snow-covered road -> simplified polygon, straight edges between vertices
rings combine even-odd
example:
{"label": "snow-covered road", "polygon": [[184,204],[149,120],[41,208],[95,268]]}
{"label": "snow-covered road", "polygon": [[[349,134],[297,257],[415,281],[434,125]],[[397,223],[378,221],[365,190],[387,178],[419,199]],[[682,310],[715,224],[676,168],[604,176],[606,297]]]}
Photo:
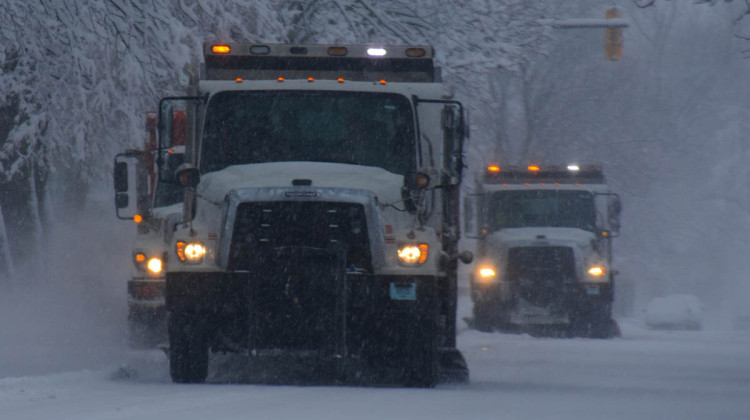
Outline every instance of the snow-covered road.
{"label": "snow-covered road", "polygon": [[471,383],[467,385],[441,385],[432,390],[418,389],[330,386],[300,386],[221,383],[221,373],[213,373],[213,383],[201,385],[176,385],[169,382],[167,358],[158,351],[134,351],[110,349],[111,363],[95,369],[29,376],[7,376],[0,379],[0,418],[5,420],[30,419],[345,419],[744,419],[750,418],[750,333],[714,330],[675,332],[651,331],[643,328],[637,320],[623,320],[623,338],[609,340],[533,338],[527,335],[489,334],[464,329],[459,336],[459,345],[471,367]]}

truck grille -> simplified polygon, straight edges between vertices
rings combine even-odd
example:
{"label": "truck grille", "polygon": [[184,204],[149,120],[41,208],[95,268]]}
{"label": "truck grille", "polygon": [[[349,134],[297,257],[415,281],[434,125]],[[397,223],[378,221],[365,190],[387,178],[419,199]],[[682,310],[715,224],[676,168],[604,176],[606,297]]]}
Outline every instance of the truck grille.
{"label": "truck grille", "polygon": [[305,201],[278,201],[276,202],[255,202],[243,203],[238,206],[232,239],[228,264],[230,270],[243,270],[262,262],[263,256],[273,249],[284,247],[303,247],[340,250],[346,251],[346,267],[368,272],[372,271],[367,228],[364,209],[361,204],[349,203]]}
{"label": "truck grille", "polygon": [[565,285],[575,280],[575,266],[573,250],[568,247],[518,247],[509,249],[507,272],[507,278],[516,284],[519,296],[528,302],[539,306],[546,307],[563,299]]}

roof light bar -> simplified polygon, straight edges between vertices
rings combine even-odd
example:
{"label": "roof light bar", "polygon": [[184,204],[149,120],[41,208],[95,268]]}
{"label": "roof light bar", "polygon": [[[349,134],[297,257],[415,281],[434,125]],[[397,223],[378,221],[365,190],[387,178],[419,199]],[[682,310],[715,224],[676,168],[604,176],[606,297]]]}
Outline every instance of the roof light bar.
{"label": "roof light bar", "polygon": [[558,186],[562,184],[597,184],[604,183],[604,174],[601,166],[597,165],[581,165],[573,164],[558,166],[553,166],[531,165],[518,167],[516,166],[504,166],[501,171],[500,165],[489,164],[484,171],[484,181],[492,184],[553,185]]}

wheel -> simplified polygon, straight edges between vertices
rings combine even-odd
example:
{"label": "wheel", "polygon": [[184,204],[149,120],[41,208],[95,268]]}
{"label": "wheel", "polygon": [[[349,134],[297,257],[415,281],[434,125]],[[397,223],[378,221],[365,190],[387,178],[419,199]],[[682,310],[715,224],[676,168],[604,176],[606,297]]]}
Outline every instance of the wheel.
{"label": "wheel", "polygon": [[204,383],[208,373],[208,344],[205,324],[195,315],[183,313],[172,313],[169,320],[169,347],[170,373],[173,383]]}
{"label": "wheel", "polygon": [[128,318],[128,340],[130,349],[153,349],[167,342],[167,328],[164,314],[148,314],[149,316],[140,315],[135,312],[131,312]]}
{"label": "wheel", "polygon": [[497,321],[490,306],[486,303],[482,302],[475,302],[473,308],[473,316],[474,314],[473,326],[477,331],[490,333],[495,331]]}
{"label": "wheel", "polygon": [[438,376],[438,352],[435,344],[435,337],[427,334],[420,334],[423,341],[420,343],[413,343],[413,345],[406,349],[402,367],[400,382],[407,387],[432,388],[437,384]]}
{"label": "wheel", "polygon": [[581,336],[590,338],[605,339],[616,337],[620,335],[620,330],[618,325],[611,315],[611,306],[602,304],[593,307],[583,313],[578,313],[573,316],[568,331],[568,336],[575,337]]}

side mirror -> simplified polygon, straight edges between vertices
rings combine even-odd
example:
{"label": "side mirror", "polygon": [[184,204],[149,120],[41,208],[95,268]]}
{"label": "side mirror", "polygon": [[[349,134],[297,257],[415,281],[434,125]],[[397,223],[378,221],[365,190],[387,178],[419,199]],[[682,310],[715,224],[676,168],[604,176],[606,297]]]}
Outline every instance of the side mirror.
{"label": "side mirror", "polygon": [[617,234],[619,232],[621,225],[620,221],[620,217],[622,210],[622,206],[621,201],[619,195],[616,194],[612,196],[612,200],[609,208],[608,221],[613,233]]}
{"label": "side mirror", "polygon": [[407,174],[404,178],[404,184],[402,188],[402,198],[406,208],[411,213],[415,213],[419,204],[418,202],[424,191],[428,189],[431,186],[432,178],[427,170],[421,170]]}
{"label": "side mirror", "polygon": [[449,177],[449,181],[450,185],[459,185],[461,182],[462,172],[464,167],[463,158],[463,142],[466,136],[466,128],[463,107],[452,103],[444,106],[442,111],[441,120],[444,133],[444,159],[443,166]]}
{"label": "side mirror", "polygon": [[177,169],[175,173],[175,177],[180,185],[192,188],[196,188],[200,181],[200,172],[196,167],[189,163],[182,163]]}
{"label": "side mirror", "polygon": [[472,238],[478,237],[478,220],[477,197],[475,196],[463,196],[463,208],[464,230],[467,237]]}
{"label": "side mirror", "polygon": [[127,162],[117,161],[116,160],[114,170],[114,185],[116,193],[126,193],[128,190],[128,166]]}
{"label": "side mirror", "polygon": [[[132,220],[136,214],[144,215],[148,210],[148,204],[143,198],[148,197],[147,178],[143,164],[144,152],[138,151],[127,151],[129,152],[119,154],[115,157],[113,175],[115,194],[115,204],[116,214],[118,218],[126,220]],[[137,199],[131,200],[131,196]]]}

